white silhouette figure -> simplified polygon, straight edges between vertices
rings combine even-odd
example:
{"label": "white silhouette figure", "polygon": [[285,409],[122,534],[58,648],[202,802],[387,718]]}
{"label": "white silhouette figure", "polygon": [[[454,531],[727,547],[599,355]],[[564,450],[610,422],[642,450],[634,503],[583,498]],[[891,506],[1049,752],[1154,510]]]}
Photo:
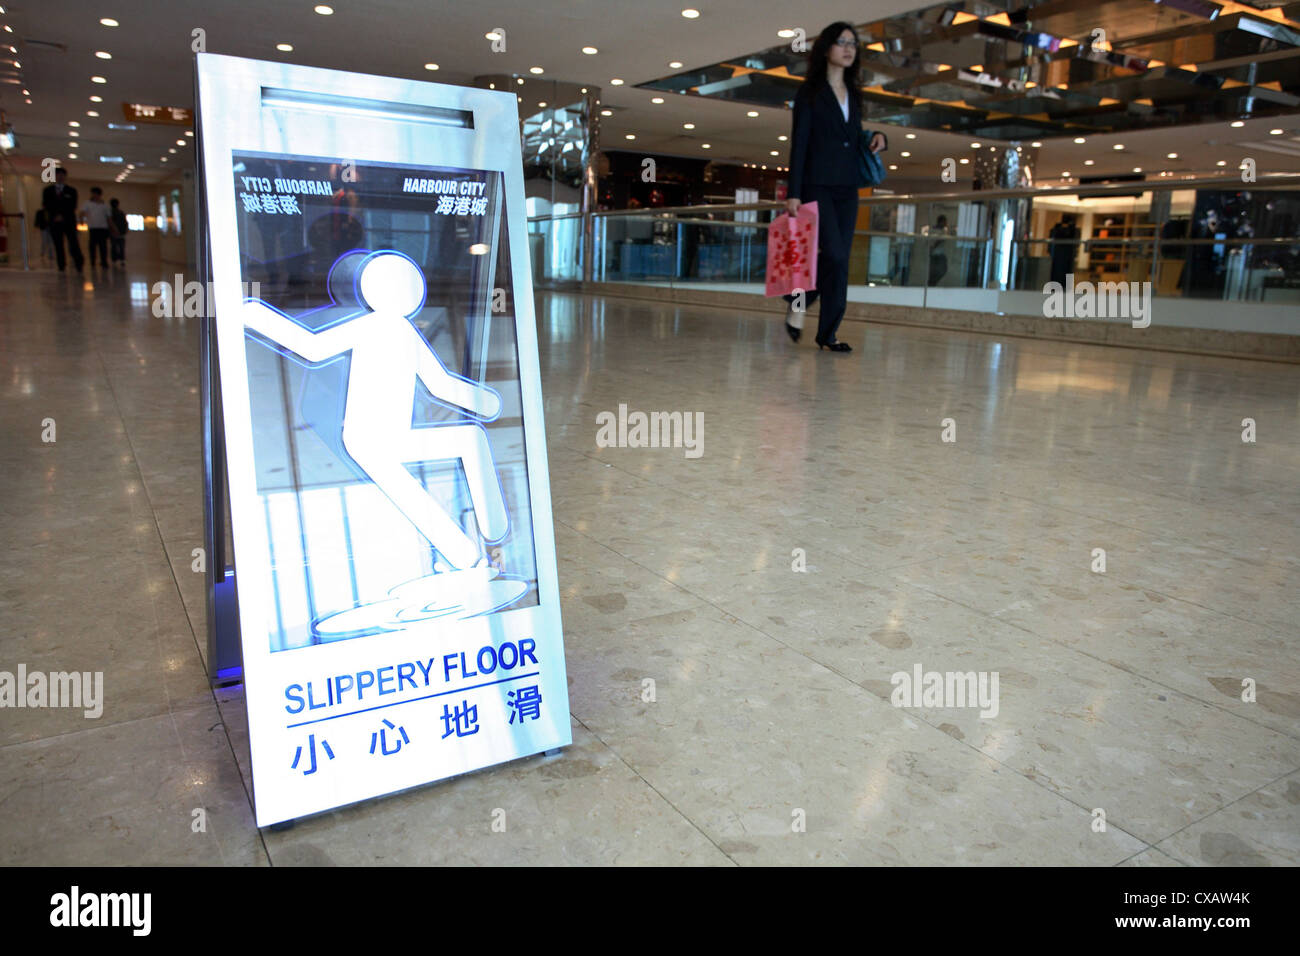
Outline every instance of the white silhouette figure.
{"label": "white silhouette figure", "polygon": [[358,285],[362,305],[370,311],[314,333],[258,299],[243,303],[244,326],[315,364],[351,351],[342,434],[343,445],[354,461],[454,568],[467,568],[479,559],[479,547],[404,466],[408,462],[461,461],[479,528],[490,543],[504,539],[510,523],[484,428],[473,422],[414,427],[412,423],[417,376],[435,398],[465,410],[472,417],[490,421],[500,415],[500,396],[493,388],[452,375],[409,320],[422,306],[426,287],[421,270],[401,253],[375,253],[361,267]]}

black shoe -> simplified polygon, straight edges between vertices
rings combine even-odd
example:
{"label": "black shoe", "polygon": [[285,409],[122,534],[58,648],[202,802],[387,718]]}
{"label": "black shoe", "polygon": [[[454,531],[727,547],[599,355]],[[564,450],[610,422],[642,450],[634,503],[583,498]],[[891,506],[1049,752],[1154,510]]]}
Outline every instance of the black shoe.
{"label": "black shoe", "polygon": [[785,324],[785,328],[792,341],[796,343],[800,340],[801,334],[801,330],[795,328],[787,322]]}
{"label": "black shoe", "polygon": [[851,347],[846,343],[837,341],[831,342],[824,342],[819,339],[817,343],[819,350],[824,348],[836,352],[842,352],[846,353],[852,351]]}

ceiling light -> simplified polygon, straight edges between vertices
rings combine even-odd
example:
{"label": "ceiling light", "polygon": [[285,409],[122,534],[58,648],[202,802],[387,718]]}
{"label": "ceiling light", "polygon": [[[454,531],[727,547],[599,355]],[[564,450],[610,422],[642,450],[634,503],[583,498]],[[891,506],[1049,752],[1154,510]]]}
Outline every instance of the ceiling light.
{"label": "ceiling light", "polygon": [[1240,128],[1245,125],[1243,121],[1238,120],[1231,123],[1231,127],[1236,128]]}
{"label": "ceiling light", "polygon": [[1271,129],[1269,132],[1270,135],[1283,135],[1285,131],[1282,129]]}
{"label": "ceiling light", "polygon": [[538,104],[538,108],[544,109],[547,105],[546,101],[540,101]]}
{"label": "ceiling light", "polygon": [[330,7],[326,5],[318,5],[314,7],[314,12],[323,16],[328,16],[333,14],[334,10]]}
{"label": "ceiling light", "polygon": [[1132,170],[1133,173],[1142,173],[1142,170],[1143,171],[1141,167],[1134,167]]}
{"label": "ceiling light", "polygon": [[770,155],[774,156],[778,156],[779,155],[779,151],[775,150],[771,150],[773,151],[770,151]]}
{"label": "ceiling light", "polygon": [[96,57],[105,60],[112,60],[112,55],[105,51],[97,51],[95,54]]}
{"label": "ceiling light", "polygon": [[89,117],[97,117],[101,114],[94,110],[88,110],[85,114]]}
{"label": "ceiling light", "polygon": [[291,44],[287,43],[280,43],[276,45],[276,49],[281,52],[292,52],[294,48]]}
{"label": "ceiling light", "polygon": [[1072,172],[1068,171],[1064,171],[1060,174],[1062,178],[1070,178]]}
{"label": "ceiling light", "polygon": [[977,142],[974,142],[970,144],[972,149],[977,149],[981,148],[981,143]]}
{"label": "ceiling light", "polygon": [[913,140],[917,138],[917,134],[913,133],[907,133],[906,136],[907,139]]}
{"label": "ceiling light", "polygon": [[1032,148],[1042,148],[1042,141],[1035,141],[1030,144]]}
{"label": "ceiling light", "polygon": [[75,153],[69,153],[68,155],[68,159],[73,160],[77,159],[78,155]]}
{"label": "ceiling light", "polygon": [[778,140],[782,142],[784,142],[788,140],[788,136],[784,134],[778,136]]}
{"label": "ceiling light", "polygon": [[746,115],[751,118],[759,117],[758,111],[750,110]]}
{"label": "ceiling light", "polygon": [[891,171],[893,170],[897,170],[899,166],[895,165],[891,165],[888,167]]}
{"label": "ceiling light", "polygon": [[430,71],[435,71],[440,68],[439,64],[435,63],[425,63],[423,66],[424,69]]}
{"label": "ceiling light", "polygon": [[701,13],[697,10],[692,8],[686,8],[681,11],[681,15],[685,18],[690,19],[695,19],[699,17]]}
{"label": "ceiling light", "polygon": [[176,148],[172,147],[173,148],[169,148],[168,152],[171,154],[175,154],[177,152]]}
{"label": "ceiling light", "polygon": [[94,95],[89,97],[89,101],[96,103],[101,103],[103,100],[102,96]]}
{"label": "ceiling light", "polygon": [[119,26],[119,22],[117,20],[110,18],[103,18],[99,21],[101,25],[108,27],[115,27]]}
{"label": "ceiling light", "polygon": [[193,137],[195,133],[191,130],[186,130],[184,134],[188,137]]}
{"label": "ceiling light", "polygon": [[661,97],[653,97],[651,101],[652,104],[662,104],[665,100]]}
{"label": "ceiling light", "polygon": [[670,61],[668,64],[669,68],[676,69],[680,69],[684,64],[680,61]]}
{"label": "ceiling light", "polygon": [[703,149],[710,149],[712,144],[706,143],[701,144],[701,145]]}
{"label": "ceiling light", "polygon": [[543,68],[537,66],[533,66],[535,67],[530,67],[529,72],[536,75],[542,74],[544,72]]}
{"label": "ceiling light", "polygon": [[965,164],[969,164],[969,159],[967,158],[961,158],[959,162],[964,165]]}
{"label": "ceiling light", "polygon": [[177,146],[183,146],[187,145],[187,141],[184,139],[179,139],[175,142]]}
{"label": "ceiling light", "polygon": [[68,135],[74,138],[79,137],[79,132],[75,130],[70,130]]}
{"label": "ceiling light", "polygon": [[616,86],[620,86],[624,84],[623,80],[618,78],[614,78],[610,80],[611,85]]}
{"label": "ceiling light", "polygon": [[1084,144],[1087,140],[1083,137],[1077,137],[1072,141],[1076,144]]}
{"label": "ceiling light", "polygon": [[600,111],[600,115],[608,117],[613,115],[611,110],[605,109]]}
{"label": "ceiling light", "polygon": [[598,53],[598,49],[594,47],[590,46],[582,47],[582,52],[587,55],[595,55]]}
{"label": "ceiling light", "polygon": [[494,31],[485,34],[485,39],[493,41],[497,40],[500,36]]}
{"label": "ceiling light", "polygon": [[79,127],[80,123],[77,121],[69,121],[68,124],[71,127]]}
{"label": "ceiling light", "polygon": [[909,158],[911,155],[911,151],[904,151],[900,153],[901,157],[905,158]]}
{"label": "ceiling light", "polygon": [[1121,144],[1113,144],[1113,150],[1120,151],[1124,149],[1124,146]]}
{"label": "ceiling light", "polygon": [[625,134],[625,139],[630,140],[635,140],[636,137],[635,134],[628,133],[630,134]]}
{"label": "ceiling light", "polygon": [[1167,159],[1177,159],[1179,154],[1172,152],[1167,154]]}
{"label": "ceiling light", "polygon": [[1086,160],[1084,163],[1085,166],[1090,166],[1095,165],[1095,161],[1091,160]]}
{"label": "ceiling light", "polygon": [[70,149],[74,149],[78,148],[78,143],[74,142],[70,142],[69,141],[68,146]]}
{"label": "ceiling light", "polygon": [[794,37],[796,35],[794,30],[787,28],[785,29],[777,30],[777,36],[786,39]]}
{"label": "ceiling light", "polygon": [[1223,167],[1227,165],[1226,161],[1221,160],[1216,163],[1216,166],[1221,167]]}
{"label": "ceiling light", "polygon": [[695,129],[695,124],[690,123],[683,124],[683,128],[687,130],[691,130]]}
{"label": "ceiling light", "polygon": [[107,81],[105,77],[99,76],[92,76],[91,81],[98,84],[105,84]]}

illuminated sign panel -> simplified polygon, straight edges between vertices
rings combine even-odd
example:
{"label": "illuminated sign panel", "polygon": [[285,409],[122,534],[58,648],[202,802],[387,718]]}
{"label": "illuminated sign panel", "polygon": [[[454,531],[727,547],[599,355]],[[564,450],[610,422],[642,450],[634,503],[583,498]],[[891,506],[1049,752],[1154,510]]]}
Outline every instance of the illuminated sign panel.
{"label": "illuminated sign panel", "polygon": [[571,743],[531,288],[526,257],[521,166],[514,95],[200,55],[201,129],[239,607],[257,819],[262,826]]}

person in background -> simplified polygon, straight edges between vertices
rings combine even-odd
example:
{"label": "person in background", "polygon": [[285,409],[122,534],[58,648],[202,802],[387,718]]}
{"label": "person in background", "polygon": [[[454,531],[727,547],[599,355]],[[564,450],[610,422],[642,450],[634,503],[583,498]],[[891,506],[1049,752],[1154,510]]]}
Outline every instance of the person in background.
{"label": "person in background", "polygon": [[[835,352],[850,352],[852,347],[835,339],[847,304],[849,259],[858,213],[858,167],[861,130],[861,107],[857,33],[848,22],[835,22],[824,28],[810,50],[807,75],[796,96],[793,110],[787,212],[795,217],[802,202],[818,202],[818,289],[806,294],[807,306],[820,297],[821,305],[816,343]],[[868,147],[877,153],[886,148],[885,138],[877,132]],[[790,324],[791,307],[787,309],[786,329],[792,340],[797,341],[801,331]]]}
{"label": "person in background", "polygon": [[118,198],[112,198],[110,202],[110,229],[111,259],[114,265],[125,267],[124,256],[125,241],[128,228],[127,215],[120,210]]}
{"label": "person in background", "polygon": [[98,248],[101,263],[106,270],[108,266],[108,242],[110,230],[109,206],[103,200],[101,187],[91,187],[89,201],[82,207],[81,214],[82,221],[87,225],[89,233],[89,256],[92,267],[95,263],[96,252]]}
{"label": "person in background", "polygon": [[930,233],[931,237],[939,236],[930,240],[929,269],[928,285],[936,287],[948,270],[948,262],[943,238],[948,235],[948,224],[946,215],[939,215],[933,228]]}
{"label": "person in background", "polygon": [[58,271],[65,271],[66,261],[64,246],[65,240],[78,273],[83,270],[84,259],[76,233],[77,219],[77,190],[67,184],[67,170],[61,167],[56,170],[56,181],[45,188],[42,197],[42,206],[47,216],[55,250]]}
{"label": "person in background", "polygon": [[1075,224],[1075,215],[1067,212],[1058,223],[1053,226],[1049,233],[1049,252],[1051,263],[1051,281],[1065,286],[1067,274],[1072,272],[1077,258],[1079,231]]}

